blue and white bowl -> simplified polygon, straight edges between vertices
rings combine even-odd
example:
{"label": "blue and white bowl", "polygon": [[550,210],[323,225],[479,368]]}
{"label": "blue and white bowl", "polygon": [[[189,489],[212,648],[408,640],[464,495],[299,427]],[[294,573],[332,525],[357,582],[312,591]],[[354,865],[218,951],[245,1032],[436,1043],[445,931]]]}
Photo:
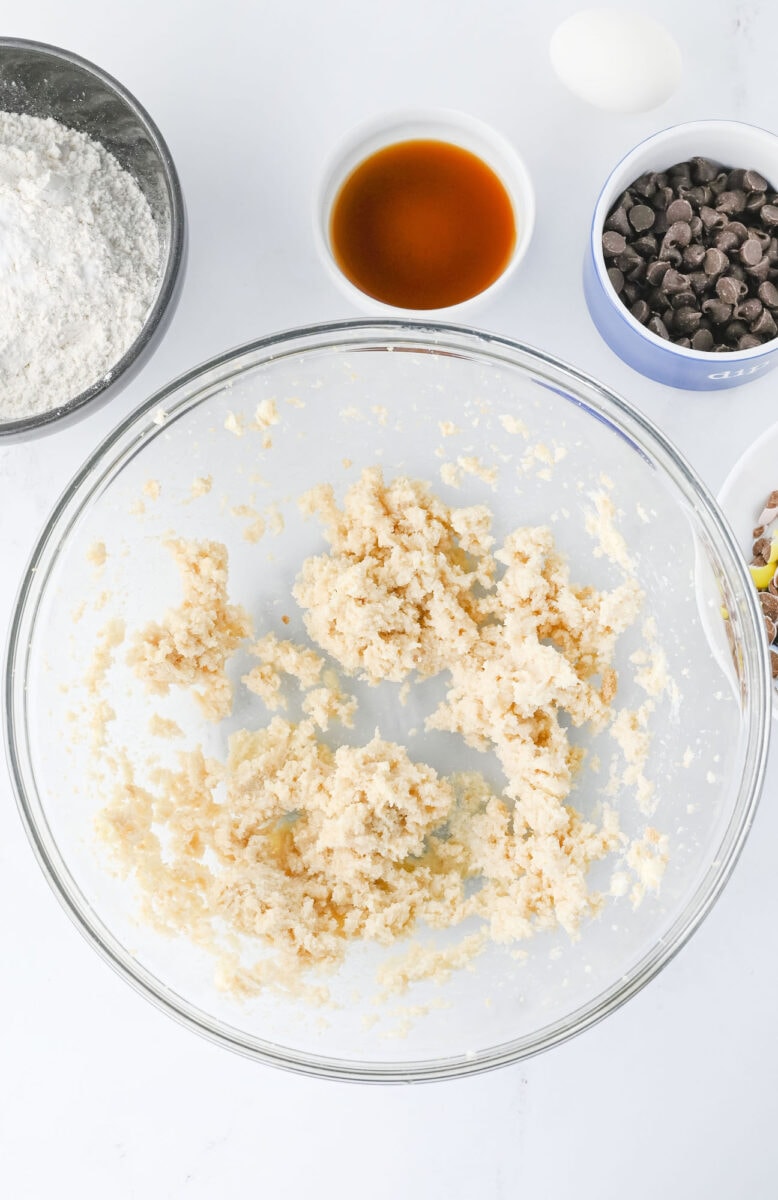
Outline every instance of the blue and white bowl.
{"label": "blue and white bowl", "polygon": [[664,340],[639,323],[619,297],[609,279],[601,245],[603,225],[616,199],[635,180],[646,171],[660,171],[697,156],[709,158],[728,168],[756,169],[778,192],[778,137],[770,132],[741,122],[709,120],[686,123],[665,129],[644,140],[621,160],[607,179],[595,207],[584,265],[584,289],[587,306],[597,329],[611,349],[633,369],[662,384],[689,390],[715,390],[739,386],[760,377],[778,364],[778,338],[748,350],[717,353],[696,351]]}

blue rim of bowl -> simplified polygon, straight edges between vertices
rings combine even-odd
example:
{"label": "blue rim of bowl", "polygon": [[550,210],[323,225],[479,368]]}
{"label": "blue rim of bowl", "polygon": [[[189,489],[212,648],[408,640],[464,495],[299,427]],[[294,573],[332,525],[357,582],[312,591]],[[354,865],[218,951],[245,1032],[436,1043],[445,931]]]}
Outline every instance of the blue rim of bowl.
{"label": "blue rim of bowl", "polygon": [[[417,321],[347,320],[281,331],[215,356],[164,386],[101,442],[59,498],[35,546],[17,595],[6,648],[4,740],[8,765],[22,823],[46,879],[71,920],[106,962],[138,992],[174,1019],[210,1041],[269,1065],[315,1077],[370,1083],[429,1082],[482,1073],[547,1051],[600,1022],[638,992],[673,959],[707,916],[731,876],[755,816],[766,768],[770,729],[770,671],[758,602],[742,554],[710,491],[664,434],[649,420],[603,384],[557,358],[525,344],[471,327]],[[591,415],[604,417],[640,448],[646,442],[653,459],[715,534],[716,544],[740,588],[737,598],[744,631],[744,668],[751,690],[745,761],[737,799],[717,854],[682,911],[635,968],[588,1003],[530,1035],[471,1054],[404,1062],[346,1060],[298,1052],[248,1035],[216,1019],[175,994],[124,949],[82,897],[48,831],[44,813],[34,814],[37,795],[27,796],[23,775],[29,771],[25,699],[31,635],[44,587],[69,531],[95,492],[119,464],[136,455],[149,435],[162,431],[199,399],[198,390],[182,395],[174,408],[166,409],[166,400],[207,374],[225,368],[222,375],[208,384],[224,383],[246,357],[264,352],[264,362],[347,345],[348,350],[385,348],[388,342],[435,353],[479,354],[497,365],[515,367],[517,355],[540,373],[545,369],[598,396]],[[160,408],[168,415],[159,428],[148,422]]]}
{"label": "blue rim of bowl", "polygon": [[186,234],[185,206],[179,176],[168,146],[156,124],[146,110],[128,89],[116,79],[91,61],[63,48],[34,40],[0,37],[0,49],[15,48],[39,52],[43,55],[61,59],[91,74],[123,101],[145,127],[162,163],[169,199],[171,215],[170,241],[164,269],[157,296],[136,339],[108,373],[65,403],[35,416],[9,421],[0,421],[0,439],[11,439],[44,430],[46,426],[69,417],[114,387],[125,373],[141,356],[162,324],[175,292],[184,257]]}
{"label": "blue rim of bowl", "polygon": [[778,142],[778,135],[763,127],[747,122],[730,120],[704,119],[667,126],[643,138],[621,157],[609,173],[599,193],[594,207],[590,229],[590,248],[596,276],[607,299],[626,328],[669,358],[680,356],[690,362],[708,364],[712,361],[728,364],[754,361],[778,348],[778,335],[760,346],[747,350],[724,352],[713,354],[675,345],[658,336],[637,321],[628,310],[614,289],[608,277],[602,252],[601,240],[604,222],[598,224],[598,211],[612,180],[626,161],[647,145],[665,134],[693,127],[731,126],[750,129],[772,138]]}

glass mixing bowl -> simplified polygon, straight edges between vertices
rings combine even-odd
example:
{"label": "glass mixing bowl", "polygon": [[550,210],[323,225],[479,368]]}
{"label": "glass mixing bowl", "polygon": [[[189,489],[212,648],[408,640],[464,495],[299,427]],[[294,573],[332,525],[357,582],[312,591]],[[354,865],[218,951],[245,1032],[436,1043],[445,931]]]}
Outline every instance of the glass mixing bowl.
{"label": "glass mixing bowl", "polygon": [[[13,618],[7,662],[7,740],[10,766],[23,820],[46,877],[76,924],[109,963],[156,1005],[214,1041],[272,1064],[313,1074],[359,1080],[410,1081],[463,1075],[506,1064],[551,1047],[606,1016],[654,977],[698,926],[729,878],[752,821],[765,766],[770,712],[768,667],[757,602],[737,545],[707,489],[657,428],[608,389],[560,362],[505,338],[437,324],[359,321],[332,324],[268,337],[196,368],[154,396],[99,446],[58,503],[32,555]],[[628,895],[608,895],[601,915],[583,925],[575,941],[559,929],[540,932],[519,947],[492,946],[445,982],[420,981],[405,995],[375,1000],[375,969],[399,948],[356,944],[328,984],[333,1003],[323,1008],[272,992],[240,1000],[218,989],[207,949],[157,931],[139,919],[134,884],[112,875],[93,825],[106,798],[90,780],[90,762],[101,741],[173,757],[175,746],[202,743],[207,753],[222,757],[230,730],[269,719],[258,700],[239,688],[232,718],[210,726],[186,694],[151,699],[141,691],[119,651],[97,671],[112,712],[88,720],[97,632],[116,617],[135,627],[180,601],[180,583],[163,541],[171,535],[218,538],[230,548],[230,596],[250,608],[256,630],[305,637],[290,590],[303,558],[325,547],[317,522],[302,520],[295,499],[315,483],[331,481],[338,497],[368,464],[427,480],[449,504],[488,503],[499,539],[518,525],[550,523],[575,580],[599,587],[618,584],[621,575],[584,529],[592,491],[609,487],[645,593],[642,621],[618,643],[619,705],[636,706],[646,699],[630,669],[644,619],[653,618],[676,692],[657,701],[646,773],[655,785],[655,810],[648,819],[627,787],[607,787],[613,742],[590,741],[603,765],[583,772],[570,799],[583,814],[594,813],[608,792],[628,836],[639,838],[648,822],[669,839],[663,884],[634,908]],[[395,684],[355,685],[361,711],[351,739],[369,738],[376,727],[443,773],[488,756],[459,748],[451,734],[422,732],[436,680],[413,687],[404,706]],[[458,489],[440,466],[474,456],[497,471],[491,480],[464,472]],[[185,740],[172,744],[149,737],[149,715],[158,710],[181,726]],[[259,402],[275,399],[280,422],[262,430],[253,418]],[[417,933],[424,945],[453,946],[461,930]],[[594,883],[608,893],[611,867],[595,863]],[[235,681],[253,661],[241,651],[228,667]],[[245,539],[259,512],[268,526],[260,542]]]}

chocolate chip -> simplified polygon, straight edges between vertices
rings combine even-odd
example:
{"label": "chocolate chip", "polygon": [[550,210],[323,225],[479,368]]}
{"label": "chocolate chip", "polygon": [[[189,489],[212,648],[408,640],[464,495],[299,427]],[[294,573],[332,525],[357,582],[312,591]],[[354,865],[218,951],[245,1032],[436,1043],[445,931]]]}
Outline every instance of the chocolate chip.
{"label": "chocolate chip", "polygon": [[669,225],[667,232],[665,236],[665,241],[682,247],[687,247],[691,241],[691,229],[689,223],[682,221],[676,221]]}
{"label": "chocolate chip", "polygon": [[700,327],[691,339],[691,345],[693,349],[700,351],[708,352],[712,349],[714,342],[713,335],[709,329]]}
{"label": "chocolate chip", "polygon": [[755,540],[763,535],[765,529],[765,525],[758,525],[752,532],[752,536]]}
{"label": "chocolate chip", "polygon": [[678,308],[674,315],[674,328],[680,332],[686,334],[691,334],[696,331],[702,319],[702,315],[700,311],[689,307]]}
{"label": "chocolate chip", "polygon": [[739,189],[732,191],[724,191],[717,197],[716,204],[716,210],[732,215],[742,213],[745,207],[746,199],[745,193]]}
{"label": "chocolate chip", "polygon": [[687,290],[688,284],[687,276],[671,267],[665,274],[662,283],[663,290],[670,294]]}
{"label": "chocolate chip", "polygon": [[714,239],[714,246],[724,254],[728,254],[739,247],[740,242],[736,233],[730,227],[726,227],[717,233]]}
{"label": "chocolate chip", "polygon": [[634,192],[639,196],[645,198],[649,198],[655,194],[657,187],[656,177],[655,173],[649,172],[641,176],[631,185]]}
{"label": "chocolate chip", "polygon": [[751,169],[744,172],[742,185],[748,192],[765,192],[768,188],[768,184],[764,177],[754,170]]}
{"label": "chocolate chip", "polygon": [[729,264],[729,261],[725,253],[715,247],[712,247],[706,251],[703,261],[703,269],[708,276],[714,277],[722,274]]}
{"label": "chocolate chip", "polygon": [[750,236],[741,246],[739,252],[739,256],[744,265],[752,267],[761,261],[762,257],[762,248],[758,240]]}
{"label": "chocolate chip", "polygon": [[750,231],[750,236],[758,241],[761,247],[763,254],[767,254],[772,240],[770,235],[767,231],[755,228]]}
{"label": "chocolate chip", "polygon": [[622,205],[610,213],[604,224],[604,230],[615,232],[625,236],[629,234],[631,229],[626,209]]}
{"label": "chocolate chip", "polygon": [[648,264],[646,271],[646,281],[653,287],[659,286],[662,282],[667,272],[672,269],[669,263],[661,260],[656,261]]}
{"label": "chocolate chip", "polygon": [[654,225],[656,214],[652,208],[644,204],[637,204],[628,212],[628,218],[631,225],[634,230],[639,233],[643,232],[650,228]]}
{"label": "chocolate chip", "polygon": [[658,249],[658,243],[657,238],[650,234],[645,234],[632,242],[632,248],[645,259],[652,258],[656,256]]}
{"label": "chocolate chip", "polygon": [[754,281],[758,284],[768,279],[770,268],[769,259],[766,256],[753,266],[746,267],[746,274],[748,278]]}
{"label": "chocolate chip", "polygon": [[627,275],[642,261],[639,255],[633,250],[631,246],[627,246],[618,256],[616,260],[616,265]]}
{"label": "chocolate chip", "polygon": [[651,316],[647,323],[647,328],[652,332],[665,340],[669,340],[669,333],[665,324],[658,316]]}
{"label": "chocolate chip", "polygon": [[663,236],[667,232],[668,224],[665,211],[658,211],[652,229],[652,233],[659,237]]}
{"label": "chocolate chip", "polygon": [[700,210],[700,217],[703,224],[704,228],[708,230],[724,228],[729,222],[727,215],[723,212],[719,212],[707,206],[703,206]]}
{"label": "chocolate chip", "polygon": [[767,309],[763,309],[758,317],[750,326],[750,332],[758,336],[763,340],[769,340],[775,337],[778,330],[775,320]]}
{"label": "chocolate chip", "polygon": [[762,342],[760,338],[751,333],[747,333],[740,337],[737,343],[737,350],[745,350],[753,348],[762,344]]}
{"label": "chocolate chip", "polygon": [[682,250],[676,246],[674,242],[669,241],[665,238],[662,242],[659,252],[660,259],[670,262],[675,268],[682,264],[683,258]]}
{"label": "chocolate chip", "polygon": [[761,300],[756,297],[752,297],[740,303],[738,303],[734,311],[734,316],[739,319],[745,320],[749,324],[757,320],[762,311],[763,307]]}
{"label": "chocolate chip", "polygon": [[769,227],[778,226],[778,207],[773,203],[766,204],[761,208],[760,215],[762,222]]}
{"label": "chocolate chip", "polygon": [[666,185],[658,185],[657,190],[650,202],[655,212],[664,211],[673,201],[674,197],[674,193],[672,188]]}
{"label": "chocolate chip", "polygon": [[643,299],[639,299],[631,306],[630,311],[635,318],[642,324],[645,324],[650,314],[650,308],[648,303]]}
{"label": "chocolate chip", "polygon": [[768,644],[772,644],[775,640],[777,629],[776,624],[772,619],[765,615],[764,618],[764,626]]}
{"label": "chocolate chip", "polygon": [[689,190],[685,195],[684,198],[698,213],[701,207],[711,205],[713,198],[713,193],[710,187],[706,185],[698,185]]}
{"label": "chocolate chip", "polygon": [[766,281],[760,284],[758,290],[758,296],[762,303],[771,309],[778,308],[778,289],[772,282]]}
{"label": "chocolate chip", "polygon": [[693,271],[688,276],[690,286],[695,295],[699,296],[706,290],[710,282],[709,278],[704,271]]}
{"label": "chocolate chip", "polygon": [[602,245],[604,254],[608,257],[615,257],[623,253],[626,248],[626,241],[623,234],[610,230],[603,233],[602,238]]}
{"label": "chocolate chip", "polygon": [[748,328],[744,321],[732,320],[725,328],[724,332],[727,339],[731,344],[736,343],[742,336],[748,332]]}
{"label": "chocolate chip", "polygon": [[[715,289],[718,298],[729,305],[733,305],[737,303],[742,295],[740,282],[729,276],[718,278]],[[743,284],[743,293],[747,290]]]}
{"label": "chocolate chip", "polygon": [[748,230],[742,222],[736,221],[730,221],[727,228],[737,236],[739,246],[748,238]]}
{"label": "chocolate chip", "polygon": [[745,213],[753,215],[757,214],[766,203],[766,195],[762,192],[752,192],[747,196]]}
{"label": "chocolate chip", "polygon": [[696,306],[696,293],[692,290],[688,288],[683,291],[673,294],[670,298],[671,306],[673,310],[677,310],[681,308]]}
{"label": "chocolate chip", "polygon": [[607,273],[613,287],[617,294],[621,292],[624,286],[624,277],[622,272],[616,267],[609,267]]}
{"label": "chocolate chip", "polygon": [[769,561],[769,556],[771,551],[772,545],[770,538],[761,537],[754,542],[753,549],[753,553],[755,557],[761,557],[765,563]]}
{"label": "chocolate chip", "polygon": [[683,161],[674,164],[668,168],[667,173],[677,188],[684,180],[691,184],[691,175],[693,167],[691,162]]}
{"label": "chocolate chip", "polygon": [[689,162],[690,173],[696,184],[703,184],[708,183],[715,179],[718,173],[718,168],[711,160],[701,157],[695,157]]}
{"label": "chocolate chip", "polygon": [[675,199],[666,208],[666,213],[668,221],[672,223],[679,221],[687,223],[691,221],[693,214],[692,204],[686,199]]}
{"label": "chocolate chip", "polygon": [[722,325],[729,321],[732,315],[733,306],[718,299],[709,298],[704,300],[701,306],[701,311],[710,318],[713,323],[717,325]]}

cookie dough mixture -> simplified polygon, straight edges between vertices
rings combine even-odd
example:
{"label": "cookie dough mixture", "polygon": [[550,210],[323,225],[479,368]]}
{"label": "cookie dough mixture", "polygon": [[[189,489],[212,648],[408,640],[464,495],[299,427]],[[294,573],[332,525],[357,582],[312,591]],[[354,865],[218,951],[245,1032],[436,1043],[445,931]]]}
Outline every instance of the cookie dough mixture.
{"label": "cookie dough mixture", "polygon": [[208,720],[218,720],[230,714],[232,703],[232,687],[224,672],[226,660],[251,630],[250,617],[240,606],[227,604],[227,550],[221,543],[172,540],[167,544],[178,565],[185,596],[180,607],[165,614],[160,623],[153,622],[135,636],[127,660],[152,694],[165,695],[172,685],[191,687]]}
{"label": "cookie dough mixture", "polygon": [[[293,592],[316,650],[265,633],[252,649],[260,663],[242,681],[274,714],[265,726],[232,733],[225,763],[208,759],[198,750],[181,755],[179,769],[155,769],[141,786],[127,760],[115,795],[99,821],[123,871],[136,879],[148,917],[169,932],[185,933],[219,954],[221,983],[248,992],[270,985],[298,991],[310,967],[336,967],[355,938],[390,944],[420,926],[443,929],[477,916],[483,927],[475,942],[512,942],[557,925],[573,934],[604,902],[587,881],[590,865],[627,846],[615,812],[602,804],[597,819],[584,819],[568,801],[584,755],[573,730],[603,731],[614,722],[617,679],[612,663],[619,636],[635,619],[643,599],[633,578],[606,592],[574,583],[547,527],[518,528],[496,547],[488,507],[449,508],[422,482],[400,477],[386,483],[379,468],[369,468],[348,491],[341,509],[329,484],[304,495],[300,507],[322,523],[329,549],[303,561]],[[232,696],[223,666],[251,626],[245,611],[227,603],[227,560],[224,546],[176,541],[169,544],[181,570],[185,594],[182,606],[134,636],[128,659],[152,693],[176,686],[191,687],[210,718],[226,716]],[[499,767],[444,776],[377,732],[365,745],[339,744],[337,725],[351,726],[356,702],[347,692],[348,677],[402,684],[441,675],[446,695],[427,716],[427,728],[456,734],[477,751],[492,751]],[[286,695],[302,695],[302,721],[289,720]]]}

